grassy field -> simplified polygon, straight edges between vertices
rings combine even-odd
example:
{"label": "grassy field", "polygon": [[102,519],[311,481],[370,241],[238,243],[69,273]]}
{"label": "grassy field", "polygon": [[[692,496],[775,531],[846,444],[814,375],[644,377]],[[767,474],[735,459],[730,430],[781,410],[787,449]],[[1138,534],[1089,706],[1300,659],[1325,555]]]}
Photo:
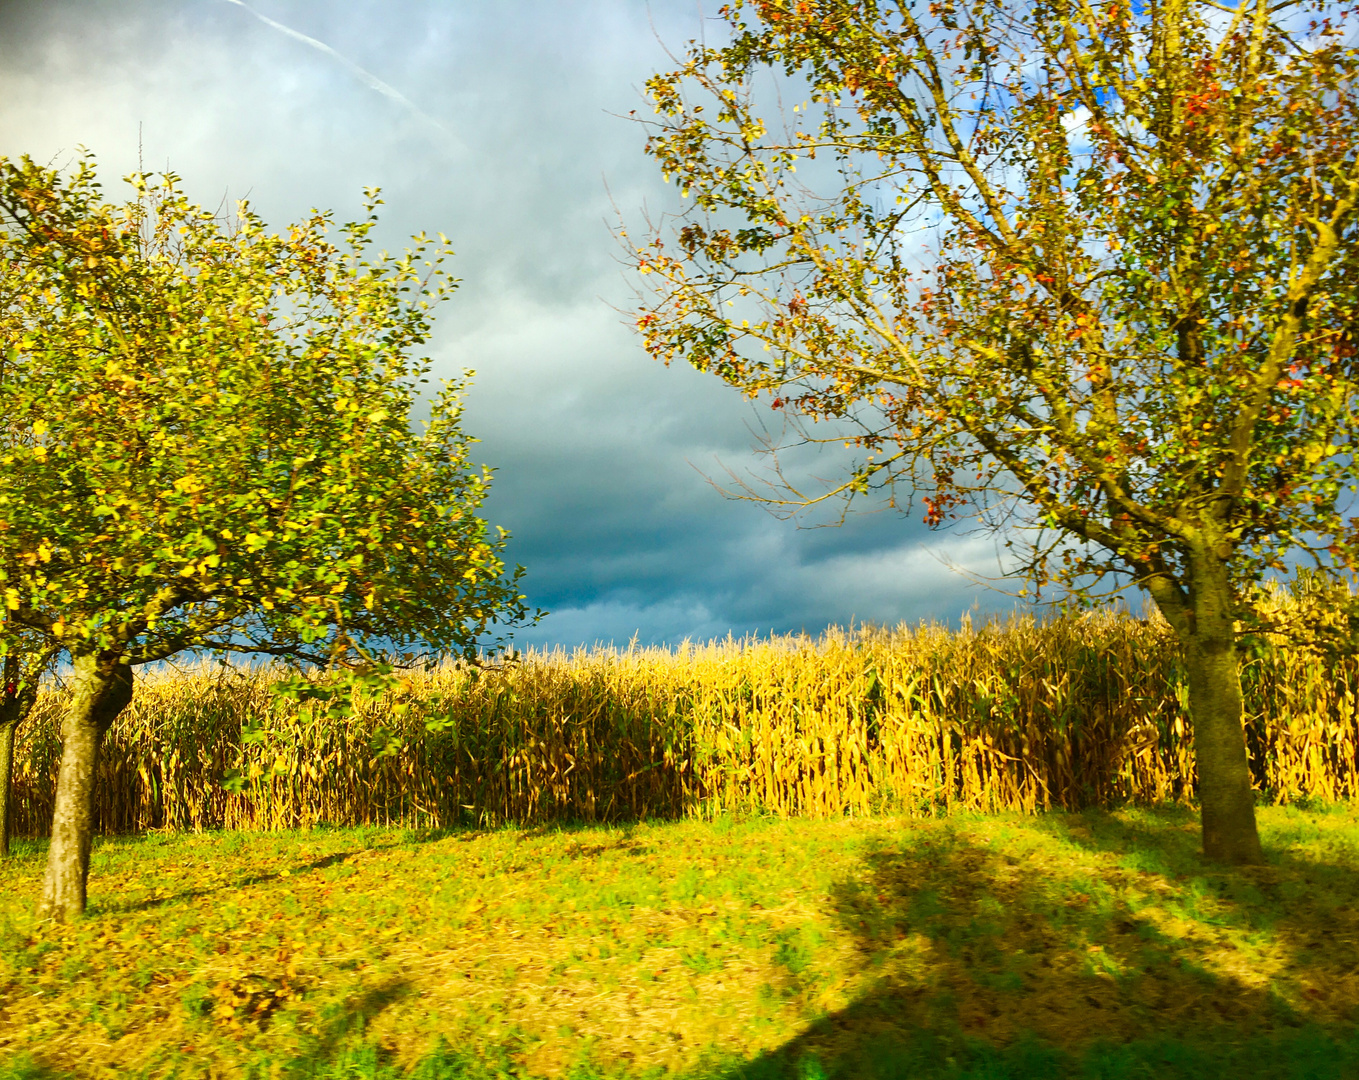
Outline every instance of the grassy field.
{"label": "grassy field", "polygon": [[213,832],[101,839],[92,856],[90,916],[69,928],[38,924],[30,914],[42,874],[43,842],[20,841],[18,857],[0,866],[0,1076],[468,1077],[669,1077],[697,1080],[931,1077],[1335,1077],[1359,1076],[1359,806],[1267,807],[1259,814],[1270,865],[1255,870],[1209,871],[1197,859],[1197,822],[1188,809],[829,820],[756,818],[534,830],[318,829],[269,834]]}

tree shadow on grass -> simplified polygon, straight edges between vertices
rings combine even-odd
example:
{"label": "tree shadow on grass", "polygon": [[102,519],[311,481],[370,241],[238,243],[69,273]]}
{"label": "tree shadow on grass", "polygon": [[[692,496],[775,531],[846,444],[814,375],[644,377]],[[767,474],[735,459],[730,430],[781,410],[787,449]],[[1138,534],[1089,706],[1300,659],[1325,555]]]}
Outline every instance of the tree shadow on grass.
{"label": "tree shadow on grass", "polygon": [[24,1054],[7,1061],[0,1061],[0,1080],[66,1080],[67,1074],[36,1062],[30,1055]]}
{"label": "tree shadow on grass", "polygon": [[[366,845],[275,870],[132,900],[94,893],[87,912],[92,915],[130,913],[150,910],[185,901],[266,883],[335,866],[374,850],[373,845]],[[435,827],[407,827],[400,830],[398,846],[432,844],[448,840],[466,843],[482,839],[496,831],[517,832],[521,839],[563,834],[569,837],[576,833],[595,836],[600,827],[587,821],[527,828],[509,825],[494,829],[465,826]],[[566,854],[577,857],[586,857],[612,851],[638,855],[651,853],[652,846],[634,840],[637,822],[625,822],[613,826],[618,835],[605,844],[583,845],[567,839]],[[29,861],[46,853],[48,838],[26,841],[27,847],[17,853]],[[144,841],[147,834],[98,838],[102,842]],[[19,866],[17,857],[11,865]]]}
{"label": "tree shadow on grass", "polygon": [[[879,839],[858,873],[832,890],[831,909],[849,935],[872,988],[846,1008],[817,1018],[799,1038],[753,1060],[702,1069],[697,1075],[730,1080],[929,1078],[1145,1077],[1342,1078],[1359,1076],[1359,871],[1354,864],[1316,862],[1288,849],[1271,849],[1266,867],[1239,869],[1208,868],[1198,856],[1198,821],[1176,810],[1124,818],[1096,812],[1039,819],[1040,827],[1075,845],[1080,855],[1064,855],[1054,846],[1025,851],[979,836],[963,822]],[[792,973],[790,992],[811,994]]]}
{"label": "tree shadow on grass", "polygon": [[342,863],[367,849],[357,849],[352,851],[336,852],[320,858],[275,871],[255,874],[231,880],[223,880],[213,885],[189,888],[159,896],[152,896],[136,901],[120,901],[116,899],[103,899],[99,902],[90,904],[89,914],[128,913],[144,911],[226,891],[233,891],[246,887],[270,882],[309,871],[321,870]]}
{"label": "tree shadow on grass", "polygon": [[[184,901],[236,890],[328,868],[361,856],[375,849],[371,844],[347,850],[335,852],[312,860],[299,862],[279,869],[187,888],[130,901],[95,893],[88,910],[90,915],[134,913],[164,907]],[[425,845],[447,840],[470,842],[483,838],[494,830],[456,826],[445,828],[409,827],[400,832],[400,845]],[[521,832],[521,836],[548,835],[551,831],[594,832],[594,826],[582,824],[531,832]],[[100,839],[122,842],[145,840],[145,834]],[[620,826],[622,839],[614,846],[629,847],[623,842],[630,839],[632,830]],[[609,844],[592,849],[579,849],[585,854],[608,850]],[[38,854],[46,853],[47,838],[32,842],[42,844]],[[513,831],[514,826],[505,826],[506,831]]]}
{"label": "tree shadow on grass", "polygon": [[354,1046],[374,1019],[387,1008],[413,992],[413,985],[407,978],[392,977],[370,987],[328,1010],[318,1034],[301,1055],[292,1061],[283,1071],[290,1077],[324,1077],[334,1075],[353,1075],[368,1064],[375,1073],[381,1071],[383,1056],[378,1048],[365,1045]]}

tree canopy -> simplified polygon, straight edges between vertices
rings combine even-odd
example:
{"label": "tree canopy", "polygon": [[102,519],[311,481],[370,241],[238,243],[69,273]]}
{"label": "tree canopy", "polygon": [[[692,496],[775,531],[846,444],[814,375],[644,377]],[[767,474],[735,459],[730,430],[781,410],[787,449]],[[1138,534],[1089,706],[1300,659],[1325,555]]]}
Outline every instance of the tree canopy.
{"label": "tree canopy", "polygon": [[399,258],[368,256],[375,192],[365,222],[343,226],[343,248],[324,238],[330,215],[317,213],[282,235],[270,233],[245,204],[230,224],[188,203],[174,178],[130,177],[139,197],[119,208],[102,204],[89,161],[67,180],[30,164],[5,166],[0,190],[7,296],[0,389],[5,425],[0,446],[7,482],[0,496],[0,580],[9,622],[46,633],[78,652],[115,649],[132,664],[158,660],[187,648],[264,652],[326,662],[358,647],[474,652],[494,619],[524,617],[522,599],[502,574],[501,542],[475,514],[490,476],[469,462],[470,439],[460,431],[459,386],[447,383],[434,398],[422,433],[412,429],[425,365],[407,356],[429,336],[432,306],[452,287],[424,246]]}
{"label": "tree canopy", "polygon": [[[429,363],[411,356],[429,337],[433,309],[455,286],[442,267],[448,249],[416,236],[416,247],[397,257],[370,251],[378,193],[368,191],[366,220],[341,226],[339,244],[330,241],[331,214],[315,212],[282,233],[271,232],[244,202],[227,218],[190,204],[174,174],[129,176],[134,196],[121,206],[105,203],[88,156],[70,173],[0,159],[0,458],[7,480],[0,492],[0,650],[33,632],[61,646],[73,662],[76,692],[68,727],[105,727],[131,693],[128,668],[191,650],[262,654],[327,665],[456,653],[471,658],[497,644],[496,629],[529,617],[515,574],[503,571],[504,532],[492,537],[477,512],[490,478],[469,456],[473,441],[460,429],[462,384],[447,382],[426,403],[421,396]],[[48,896],[55,914],[83,907],[83,870],[77,902],[69,891]]]}
{"label": "tree canopy", "polygon": [[775,498],[785,506],[924,490],[925,520],[933,526],[975,511],[1017,550],[1016,574],[1084,596],[1133,584],[1150,594],[1185,646],[1208,855],[1233,861],[1258,860],[1234,641],[1262,581],[1302,554],[1328,574],[1355,570],[1359,541],[1350,499],[1359,486],[1355,463],[1357,127],[1353,12],[1328,3],[1188,0],[1146,5],[1120,0],[943,0],[925,5],[874,0],[735,0],[720,9],[730,37],[723,45],[691,44],[680,67],[647,82],[655,108],[646,150],[694,202],[672,233],[662,222],[630,248],[651,289],[637,323],[652,354],[712,371],[753,398],[768,393],[798,433],[855,447],[859,457],[824,491],[787,490]]}

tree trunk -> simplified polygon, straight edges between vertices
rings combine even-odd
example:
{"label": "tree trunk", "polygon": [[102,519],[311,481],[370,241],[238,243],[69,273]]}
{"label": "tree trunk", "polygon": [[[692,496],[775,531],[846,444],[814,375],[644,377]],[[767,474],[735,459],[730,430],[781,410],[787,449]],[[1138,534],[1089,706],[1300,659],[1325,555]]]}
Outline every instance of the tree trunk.
{"label": "tree trunk", "polygon": [[8,858],[10,854],[10,801],[13,767],[13,753],[19,719],[10,720],[6,716],[0,722],[0,858]]}
{"label": "tree trunk", "polygon": [[1153,595],[1179,637],[1186,668],[1190,717],[1193,725],[1204,856],[1212,862],[1240,865],[1264,863],[1254,812],[1255,803],[1245,740],[1240,672],[1232,610],[1233,595],[1225,563],[1209,554],[1191,560],[1192,591],[1189,597],[1153,589]]}
{"label": "tree trunk", "polygon": [[3,672],[3,691],[0,695],[0,858],[8,858],[10,854],[11,823],[10,819],[14,748],[17,729],[28,716],[37,700],[39,675],[45,668],[51,653],[44,654],[35,662],[30,662],[25,671],[19,657],[11,652],[4,657]]}
{"label": "tree trunk", "polygon": [[1234,641],[1206,643],[1191,640],[1184,648],[1201,808],[1203,852],[1210,861],[1232,864],[1258,864],[1264,862],[1255,819],[1254,799],[1244,734],[1239,664]]}
{"label": "tree trunk", "polygon": [[63,745],[58,777],[51,840],[39,916],[63,922],[85,912],[86,888],[93,828],[94,793],[99,745],[110,724],[132,699],[132,671],[114,656],[73,656],[73,697],[62,724]]}

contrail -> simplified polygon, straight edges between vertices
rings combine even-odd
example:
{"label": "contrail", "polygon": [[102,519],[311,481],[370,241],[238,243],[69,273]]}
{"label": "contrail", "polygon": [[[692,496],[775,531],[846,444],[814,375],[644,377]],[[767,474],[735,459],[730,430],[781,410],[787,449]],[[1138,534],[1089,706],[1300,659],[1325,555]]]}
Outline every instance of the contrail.
{"label": "contrail", "polygon": [[438,121],[423,111],[397,90],[347,58],[323,42],[300,32],[260,13],[241,0],[223,0],[241,8],[263,23],[335,59],[367,86],[392,100],[437,129],[457,147],[461,148],[461,141]]}

